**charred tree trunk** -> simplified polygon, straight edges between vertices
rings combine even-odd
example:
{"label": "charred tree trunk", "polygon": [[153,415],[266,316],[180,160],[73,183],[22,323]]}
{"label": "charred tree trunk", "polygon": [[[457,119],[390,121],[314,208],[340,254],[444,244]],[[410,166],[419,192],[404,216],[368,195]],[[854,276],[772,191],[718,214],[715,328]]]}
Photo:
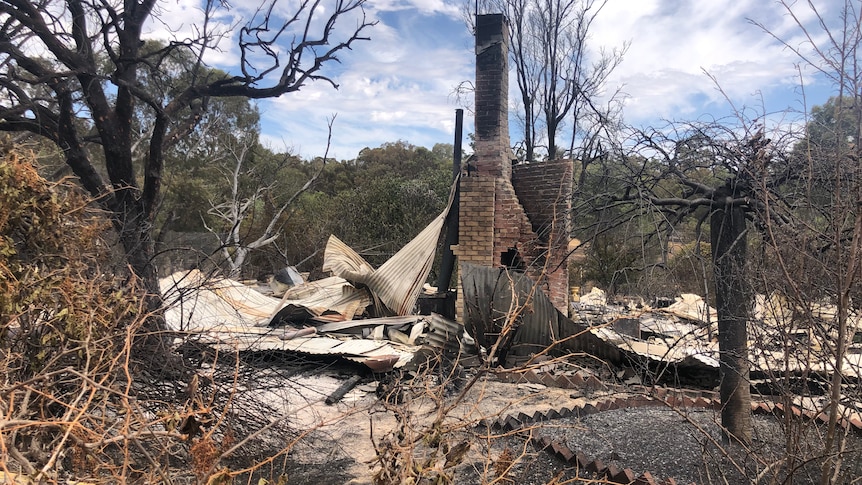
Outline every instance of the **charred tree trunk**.
{"label": "charred tree trunk", "polygon": [[140,191],[130,188],[116,190],[109,208],[112,212],[113,224],[118,233],[128,266],[142,291],[143,304],[142,308],[146,313],[141,330],[136,332],[132,357],[155,374],[175,376],[181,369],[179,359],[170,351],[170,338],[166,332],[166,325],[163,314],[163,300],[159,286],[158,273],[154,260],[155,256],[155,245],[152,228],[152,216],[146,211],[147,204],[140,195]]}
{"label": "charred tree trunk", "polygon": [[721,420],[724,441],[750,443],[752,428],[747,332],[750,304],[746,285],[744,268],[746,260],[747,239],[745,214],[742,208],[728,204],[713,207],[710,222],[711,241],[714,266],[720,359],[720,377]]}
{"label": "charred tree trunk", "polygon": [[144,209],[142,201],[133,194],[133,189],[121,189],[118,194],[117,201],[118,207],[114,208],[115,226],[120,234],[120,240],[130,268],[139,279],[144,288],[150,293],[159,294],[157,271],[153,261],[155,252],[150,220]]}

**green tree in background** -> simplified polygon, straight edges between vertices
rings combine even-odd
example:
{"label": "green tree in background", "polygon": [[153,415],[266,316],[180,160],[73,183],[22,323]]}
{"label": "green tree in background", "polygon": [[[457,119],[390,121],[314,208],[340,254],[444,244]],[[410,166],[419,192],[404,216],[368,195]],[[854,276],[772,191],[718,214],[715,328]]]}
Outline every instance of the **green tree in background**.
{"label": "green tree in background", "polygon": [[[285,225],[285,247],[297,251],[288,258],[294,261],[301,261],[322,248],[330,234],[334,234],[357,250],[373,264],[378,265],[385,261],[423,229],[445,207],[451,185],[451,167],[452,145],[438,144],[430,150],[401,140],[374,148],[363,149],[355,160],[327,163],[314,189],[300,196]],[[309,259],[303,270],[314,270],[320,266],[320,254],[315,258]]]}

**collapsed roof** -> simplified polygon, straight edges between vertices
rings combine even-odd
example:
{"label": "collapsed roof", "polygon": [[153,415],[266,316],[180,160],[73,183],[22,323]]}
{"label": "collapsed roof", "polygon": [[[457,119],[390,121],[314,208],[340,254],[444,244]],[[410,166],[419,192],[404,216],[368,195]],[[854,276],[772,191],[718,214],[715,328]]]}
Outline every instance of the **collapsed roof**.
{"label": "collapsed roof", "polygon": [[[450,348],[460,336],[458,325],[439,316],[425,317],[411,315],[434,260],[438,238],[453,202],[454,186],[447,207],[419,234],[379,268],[375,269],[356,252],[333,235],[329,239],[325,250],[323,269],[332,273],[331,277],[291,286],[279,300],[238,282],[225,278],[209,278],[197,270],[176,273],[160,280],[160,288],[166,303],[165,317],[168,327],[174,331],[195,333],[204,342],[237,350],[289,350],[318,355],[337,355],[361,362],[376,370],[402,366],[414,357],[421,337],[440,350]],[[382,329],[370,334],[371,339],[348,337],[336,338],[330,335],[361,327]],[[363,316],[397,318],[367,319],[345,324]],[[290,330],[271,328],[276,324],[289,326]]]}

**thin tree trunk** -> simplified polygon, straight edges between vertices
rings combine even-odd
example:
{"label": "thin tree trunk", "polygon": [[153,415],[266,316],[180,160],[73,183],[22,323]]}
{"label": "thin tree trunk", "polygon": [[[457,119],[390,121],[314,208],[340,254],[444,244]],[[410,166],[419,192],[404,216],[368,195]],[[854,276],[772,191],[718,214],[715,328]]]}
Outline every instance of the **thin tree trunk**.
{"label": "thin tree trunk", "polygon": [[747,324],[750,304],[746,285],[744,269],[747,241],[745,215],[740,207],[725,206],[714,209],[710,222],[710,229],[715,276],[716,298],[720,360],[720,397],[722,405],[721,418],[724,441],[736,441],[742,443],[751,443],[752,427],[747,336]]}
{"label": "thin tree trunk", "polygon": [[558,128],[558,124],[548,115],[547,125],[548,153],[548,160],[557,160],[557,154],[556,133]]}

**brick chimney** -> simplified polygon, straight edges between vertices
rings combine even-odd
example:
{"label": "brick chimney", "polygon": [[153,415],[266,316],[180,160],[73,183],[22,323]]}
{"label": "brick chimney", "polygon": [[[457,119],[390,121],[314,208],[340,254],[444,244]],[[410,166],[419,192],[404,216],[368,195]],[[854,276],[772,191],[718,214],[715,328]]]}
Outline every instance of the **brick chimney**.
{"label": "brick chimney", "polygon": [[501,14],[477,15],[476,24],[475,138],[475,169],[481,175],[511,177],[511,168],[508,117],[508,28],[505,16]]}
{"label": "brick chimney", "polygon": [[[518,165],[513,176],[512,153],[510,149],[508,115],[508,24],[502,13],[476,16],[475,149],[460,180],[459,244],[452,248],[459,261],[488,266],[521,269],[548,294],[556,307],[566,314],[568,304],[567,271],[564,263],[568,232],[567,222],[572,171],[570,161],[554,161]],[[459,316],[463,308],[460,302],[455,308]]]}

